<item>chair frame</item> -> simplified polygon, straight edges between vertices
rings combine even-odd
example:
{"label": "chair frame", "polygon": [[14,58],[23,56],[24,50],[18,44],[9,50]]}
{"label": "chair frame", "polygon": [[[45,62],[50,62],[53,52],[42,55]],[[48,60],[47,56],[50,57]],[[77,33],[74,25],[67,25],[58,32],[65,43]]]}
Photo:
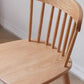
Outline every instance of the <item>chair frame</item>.
{"label": "chair frame", "polygon": [[[75,42],[77,35],[81,28],[82,19],[83,17],[83,13],[82,9],[78,3],[74,0],[36,0],[42,2],[42,6],[41,11],[40,20],[38,33],[37,40],[33,40],[31,39],[32,25],[33,8],[33,0],[30,0],[30,11],[29,26],[29,33],[28,38],[29,36],[28,41],[31,42],[43,43],[47,45],[47,46],[51,45],[53,50],[54,47],[55,49],[55,42],[57,35],[59,24],[61,12],[63,10],[65,12],[62,25],[61,31],[60,35],[57,49],[58,53],[61,52],[63,57],[64,55],[65,57],[64,68],[65,66],[66,68],[69,62],[70,56]],[[47,34],[46,41],[42,41],[40,40],[42,27],[44,14],[45,4],[49,4],[53,7],[51,7],[51,12],[49,22]],[[52,44],[49,44],[49,40],[51,28],[53,16],[54,10],[55,7],[59,9],[56,23],[55,30],[53,38],[53,40]],[[61,45],[64,32],[64,30],[66,22],[67,15],[71,15],[70,16],[67,29],[65,37],[62,51],[60,51],[60,49]],[[66,45],[68,40],[68,38],[71,25],[72,19],[74,19],[74,22],[73,26],[69,40],[68,45],[68,46],[65,54]],[[64,77],[63,81],[64,79],[64,84],[70,84],[68,73],[69,72],[65,73],[63,79]],[[44,84],[47,84],[51,81],[49,81]]]}

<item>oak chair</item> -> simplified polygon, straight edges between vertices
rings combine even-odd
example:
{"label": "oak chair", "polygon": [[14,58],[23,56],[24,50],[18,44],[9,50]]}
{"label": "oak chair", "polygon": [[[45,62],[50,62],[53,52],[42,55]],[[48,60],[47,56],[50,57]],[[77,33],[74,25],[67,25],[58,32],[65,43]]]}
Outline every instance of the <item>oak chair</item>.
{"label": "oak chair", "polygon": [[[37,0],[41,2],[42,2],[42,6],[41,10],[40,21],[39,26],[37,39],[35,40],[31,39],[32,29],[32,25],[33,7],[33,0],[30,0],[30,10],[29,29],[29,36],[28,40],[22,40],[5,43],[0,45],[0,77],[6,81],[10,84],[48,84],[61,76],[63,76],[63,83],[66,84],[70,84],[68,73],[69,69],[70,70],[72,63],[70,57],[77,35],[80,30],[82,21],[83,13],[81,8],[79,4],[74,0]],[[49,4],[52,6],[51,11],[48,28],[46,39],[45,41],[41,41],[41,36],[43,20],[45,7],[45,4]],[[57,19],[54,33],[53,40],[51,44],[49,43],[49,39],[50,35],[52,22],[54,10],[55,7],[59,9]],[[55,46],[57,34],[58,34],[58,30],[61,17],[61,12],[64,11],[64,16],[63,20],[59,37],[58,45],[56,46]],[[67,29],[64,37],[64,41],[63,41],[63,37],[65,29],[66,19],[68,15],[70,16],[69,19]],[[73,19],[74,21],[72,29],[71,28],[72,21]],[[62,50],[60,49],[62,45],[62,40],[63,42],[63,45]],[[70,28],[71,30],[71,32],[70,33]]]}

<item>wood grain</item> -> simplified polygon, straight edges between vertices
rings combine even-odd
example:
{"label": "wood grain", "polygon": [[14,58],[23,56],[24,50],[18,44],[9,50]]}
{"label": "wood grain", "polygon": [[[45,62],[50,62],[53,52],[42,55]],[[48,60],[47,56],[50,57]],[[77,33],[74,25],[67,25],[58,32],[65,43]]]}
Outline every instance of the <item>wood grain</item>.
{"label": "wood grain", "polygon": [[[68,71],[71,68],[65,68],[63,63],[64,61],[64,57],[61,56],[61,54],[57,53],[56,50],[53,49],[49,46],[44,45],[46,44],[40,44],[32,42],[28,42],[27,40],[18,40],[20,41],[7,42],[9,43],[1,44],[0,47],[0,59],[4,59],[0,61],[0,77],[8,82],[8,83],[13,84],[41,84],[49,80],[51,80],[55,78]],[[4,69],[4,73],[3,71]]]}
{"label": "wood grain", "polygon": [[30,12],[29,25],[29,36],[28,40],[31,41],[31,37],[32,27],[32,23],[33,11],[33,0],[30,0]]}
{"label": "wood grain", "polygon": [[66,51],[67,53],[69,48],[73,35],[76,27],[76,25],[75,20],[74,22],[73,27],[71,32],[68,44]]}
{"label": "wood grain", "polygon": [[65,26],[67,17],[67,13],[65,13],[64,16],[62,26],[59,38],[58,44],[57,51],[60,52],[60,49],[63,37],[64,31]]}
{"label": "wood grain", "polygon": [[70,84],[69,74],[67,72],[63,77],[63,84]]}
{"label": "wood grain", "polygon": [[42,6],[40,19],[39,28],[38,33],[38,37],[37,41],[40,42],[41,33],[43,21],[44,11],[45,7],[45,3],[42,3]]}
{"label": "wood grain", "polygon": [[83,13],[82,9],[78,3],[77,4],[76,0],[37,0],[40,1],[47,3],[60,9],[69,14],[76,22],[77,26],[77,30],[80,31],[81,27],[81,25],[83,17]]}
{"label": "wood grain", "polygon": [[68,63],[72,50],[77,36],[78,32],[78,31],[75,30],[75,31],[72,38],[70,46],[67,53],[66,52],[65,59],[65,65],[64,66],[66,67]]}
{"label": "wood grain", "polygon": [[61,14],[61,10],[59,8],[57,19],[55,29],[53,38],[52,47],[53,49],[54,47],[57,35],[57,33],[59,25]]}
{"label": "wood grain", "polygon": [[[29,26],[29,39],[27,40],[22,40],[10,42],[3,44],[0,45],[0,77],[5,80],[10,84],[48,84],[52,81],[64,75],[64,84],[70,84],[69,81],[68,72],[71,67],[72,63],[70,57],[72,51],[77,35],[81,28],[82,19],[83,17],[83,13],[81,8],[79,4],[74,0],[37,0],[42,2],[42,6],[40,20],[39,26],[38,35],[37,39],[33,40],[31,38],[32,31],[33,9],[33,0],[30,0],[30,9]],[[46,37],[46,41],[40,41],[42,27],[43,21],[44,11],[45,5],[46,3],[51,5],[52,8],[51,9],[50,20],[49,20],[47,36]],[[54,11],[54,9],[56,6],[59,10],[56,26],[54,35],[53,40],[52,47],[51,49],[51,44],[49,44],[49,40],[51,29],[53,17]],[[61,12],[62,11],[66,12],[65,13],[63,22],[59,39],[58,47],[57,48],[59,49],[54,48],[54,46],[57,34],[59,23]],[[62,51],[60,51],[60,49],[62,41],[64,29],[66,22],[67,15],[71,16],[70,17],[67,29],[65,32],[66,32]],[[65,54],[66,46],[68,41],[72,20],[73,18],[75,22],[71,33],[68,45],[67,51]],[[52,49],[53,48],[55,49]]]}
{"label": "wood grain", "polygon": [[64,56],[65,51],[68,39],[70,31],[70,29],[72,21],[72,17],[69,18],[68,26],[66,32],[64,41],[63,46],[62,52],[62,56]]}
{"label": "wood grain", "polygon": [[46,45],[48,45],[50,34],[52,23],[54,10],[54,6],[52,6],[51,11],[49,23],[48,28],[46,40]]}

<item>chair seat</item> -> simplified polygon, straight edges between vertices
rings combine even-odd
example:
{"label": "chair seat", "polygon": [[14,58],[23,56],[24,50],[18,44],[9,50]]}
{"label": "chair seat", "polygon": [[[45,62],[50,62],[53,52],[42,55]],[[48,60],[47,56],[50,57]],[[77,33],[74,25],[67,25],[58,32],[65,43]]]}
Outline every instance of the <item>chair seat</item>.
{"label": "chair seat", "polygon": [[62,57],[60,53],[57,53],[56,49],[53,49],[49,46],[47,46],[44,44],[37,43],[33,42],[29,42],[26,40],[18,40],[20,41],[16,41],[5,43],[0,45],[0,77],[4,80],[8,82],[10,84],[41,84],[49,80],[51,80],[61,75],[66,72],[70,69],[70,67],[66,67],[65,69],[64,64],[64,57]]}

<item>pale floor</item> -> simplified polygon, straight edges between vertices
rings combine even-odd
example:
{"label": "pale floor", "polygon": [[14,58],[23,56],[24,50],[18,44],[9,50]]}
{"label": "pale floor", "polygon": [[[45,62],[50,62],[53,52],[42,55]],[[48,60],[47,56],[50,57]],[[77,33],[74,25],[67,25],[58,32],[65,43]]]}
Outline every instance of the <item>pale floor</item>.
{"label": "pale floor", "polygon": [[[3,43],[15,40],[18,40],[21,39],[11,33],[0,26],[0,43]],[[84,81],[82,81],[78,78],[72,74],[70,72],[69,76],[70,74],[70,80],[71,84],[84,84]],[[50,84],[64,84],[62,82],[62,78],[60,78],[56,80],[52,83]],[[1,83],[0,82],[0,84],[1,84]]]}

